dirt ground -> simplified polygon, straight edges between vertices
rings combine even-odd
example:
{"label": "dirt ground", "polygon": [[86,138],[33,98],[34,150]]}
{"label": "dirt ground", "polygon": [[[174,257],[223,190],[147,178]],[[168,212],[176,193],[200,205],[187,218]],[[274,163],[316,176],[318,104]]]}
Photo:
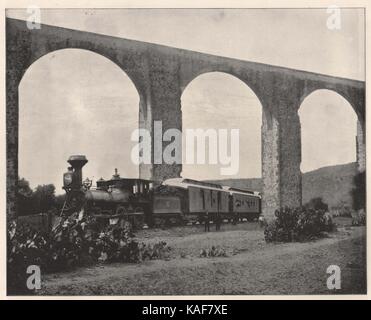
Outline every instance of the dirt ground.
{"label": "dirt ground", "polygon": [[[71,272],[45,275],[42,279],[42,288],[38,294],[47,295],[221,295],[300,294],[366,294],[366,231],[364,227],[349,227],[350,220],[342,218],[337,221],[339,226],[337,232],[330,234],[325,238],[305,243],[267,244],[264,240],[263,232],[256,223],[243,223],[235,226],[223,224],[220,232],[215,232],[215,226],[211,225],[211,232],[205,233],[202,225],[170,228],[166,230],[155,229],[141,230],[137,235],[137,240],[147,242],[165,241],[170,247],[169,255],[166,260],[156,260],[133,264],[109,264],[77,269]],[[329,265],[338,265],[341,270],[341,289],[334,291],[327,289],[326,283],[328,275],[326,271]],[[226,252],[227,257],[200,258],[200,250],[218,246]]]}

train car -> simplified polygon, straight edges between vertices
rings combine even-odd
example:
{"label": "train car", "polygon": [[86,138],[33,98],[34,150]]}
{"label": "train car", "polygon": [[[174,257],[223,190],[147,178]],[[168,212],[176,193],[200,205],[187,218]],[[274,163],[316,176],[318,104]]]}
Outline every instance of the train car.
{"label": "train car", "polygon": [[182,178],[166,179],[155,191],[153,197],[153,206],[152,211],[155,219],[170,221],[171,220],[190,221],[194,222],[196,221],[203,222],[207,211],[211,220],[215,220],[217,216],[221,219],[226,219],[236,221],[246,218],[247,220],[252,221],[260,215],[261,211],[261,197],[259,193],[252,191],[223,186],[217,184]]}
{"label": "train car", "polygon": [[217,214],[222,218],[226,217],[230,215],[230,191],[224,190],[221,185],[189,179],[179,178],[172,178],[164,181],[159,188],[156,189],[153,198],[153,217],[168,220],[175,219],[178,215],[182,221],[202,222],[207,212],[211,220],[215,220]]}
{"label": "train car", "polygon": [[261,212],[261,198],[260,193],[252,191],[246,190],[230,187],[224,186],[224,189],[229,192],[230,196],[230,211],[237,215],[239,220],[245,217],[248,221],[252,221],[257,218],[258,218]]}

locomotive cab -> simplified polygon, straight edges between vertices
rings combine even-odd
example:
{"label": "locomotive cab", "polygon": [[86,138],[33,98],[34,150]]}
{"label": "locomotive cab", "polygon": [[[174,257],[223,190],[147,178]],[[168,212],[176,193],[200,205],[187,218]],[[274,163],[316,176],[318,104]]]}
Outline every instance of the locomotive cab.
{"label": "locomotive cab", "polygon": [[115,189],[127,190],[132,196],[147,196],[152,189],[153,184],[151,181],[147,180],[131,178],[121,178],[119,174],[117,173],[117,169],[115,169],[115,174],[113,175],[111,180],[105,180],[102,178],[97,181],[97,190],[103,190],[108,192],[112,192]]}

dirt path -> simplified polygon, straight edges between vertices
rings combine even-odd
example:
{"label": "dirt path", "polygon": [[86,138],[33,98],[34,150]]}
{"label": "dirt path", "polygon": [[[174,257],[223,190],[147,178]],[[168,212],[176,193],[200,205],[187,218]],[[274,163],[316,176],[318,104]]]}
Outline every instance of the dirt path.
{"label": "dirt path", "polygon": [[[341,268],[342,288],[335,293],[363,293],[366,287],[365,280],[365,227],[342,229],[327,238],[307,243],[273,244],[265,244],[261,230],[229,230],[219,233],[199,234],[195,233],[188,236],[161,233],[156,237],[152,237],[150,241],[165,240],[173,247],[170,261],[149,261],[139,264],[115,264],[78,269],[73,272],[47,275],[42,280],[42,289],[38,294],[49,295],[160,295],[177,294],[181,295],[242,294],[331,294],[326,285],[326,270],[329,265],[335,264]],[[228,253],[228,257],[210,258],[198,258],[199,249],[210,245],[221,245]]]}

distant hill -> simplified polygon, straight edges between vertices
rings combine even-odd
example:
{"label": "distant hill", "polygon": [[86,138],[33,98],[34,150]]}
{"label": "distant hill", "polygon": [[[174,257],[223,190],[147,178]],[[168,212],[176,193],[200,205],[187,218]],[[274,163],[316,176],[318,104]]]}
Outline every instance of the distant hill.
{"label": "distant hill", "polygon": [[353,187],[353,178],[357,172],[357,162],[347,164],[325,167],[303,174],[303,204],[315,197],[322,197],[325,202],[331,207],[337,206],[341,204],[341,201],[351,207],[352,203],[350,192]]}
{"label": "distant hill", "polygon": [[[355,162],[346,164],[325,167],[312,171],[303,174],[302,185],[303,183],[303,205],[311,199],[315,197],[320,197],[331,207],[337,207],[342,203],[351,206],[352,202],[350,192],[353,187],[352,179],[357,172],[357,165]],[[261,178],[252,178],[250,179],[233,179],[211,180],[207,181],[217,183],[233,187],[258,191],[262,192],[262,182]]]}

